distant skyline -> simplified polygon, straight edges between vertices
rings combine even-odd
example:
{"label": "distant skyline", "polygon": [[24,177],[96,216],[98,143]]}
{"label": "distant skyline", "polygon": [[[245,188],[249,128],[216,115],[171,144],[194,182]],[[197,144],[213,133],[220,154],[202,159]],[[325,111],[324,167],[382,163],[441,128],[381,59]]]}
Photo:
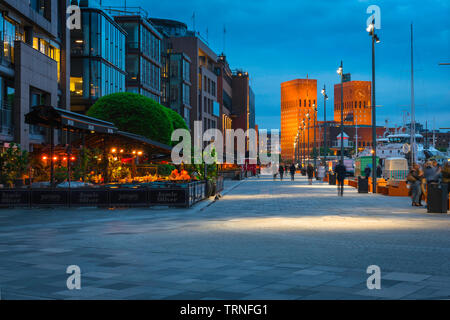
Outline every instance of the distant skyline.
{"label": "distant skyline", "polygon": [[[416,121],[423,123],[428,119],[428,127],[433,129],[433,120],[436,128],[450,127],[450,66],[441,66],[437,64],[450,62],[450,2],[443,0],[420,1],[416,0],[384,1],[328,0],[317,2],[310,1],[238,0],[194,0],[150,1],[126,0],[127,6],[140,6],[146,9],[151,17],[173,19],[186,23],[192,30],[194,11],[196,29],[204,38],[208,37],[210,47],[219,55],[223,50],[224,36],[223,31],[225,26],[225,53],[232,69],[242,68],[250,73],[252,87],[256,96],[256,122],[260,128],[275,129],[280,128],[280,83],[292,79],[309,77],[318,80],[318,93],[325,83],[328,93],[327,118],[332,119],[334,100],[334,85],[341,80],[335,71],[343,59],[345,73],[351,73],[353,80],[371,80],[371,41],[365,29],[368,16],[365,9],[370,5],[378,5],[381,9],[381,30],[376,30],[382,41],[376,47],[376,104],[381,106],[377,111],[377,125],[384,125],[387,118],[390,126],[402,125],[402,110],[410,112],[410,24],[414,23],[414,49]],[[319,93],[318,97],[319,119],[323,119],[323,99]],[[103,0],[103,5],[123,5],[125,1],[115,0]]]}

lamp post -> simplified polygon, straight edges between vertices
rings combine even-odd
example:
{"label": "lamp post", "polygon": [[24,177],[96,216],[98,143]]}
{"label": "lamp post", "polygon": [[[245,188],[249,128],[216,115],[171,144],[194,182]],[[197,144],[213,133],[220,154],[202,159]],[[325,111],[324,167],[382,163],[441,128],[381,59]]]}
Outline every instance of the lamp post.
{"label": "lamp post", "polygon": [[344,131],[344,127],[343,104],[343,63],[342,60],[339,69],[338,67],[337,73],[340,75],[341,79],[341,100],[341,126],[340,131],[341,155],[341,160],[343,165],[344,161],[344,148],[343,143]]}
{"label": "lamp post", "polygon": [[372,38],[372,151],[373,149],[372,156],[372,189],[373,193],[376,193],[377,179],[376,149],[377,145],[376,136],[376,111],[375,88],[375,43],[379,43],[381,41],[375,33],[375,18],[373,18],[372,23],[368,26],[366,30]]}
{"label": "lamp post", "polygon": [[303,169],[305,158],[306,160],[305,143],[305,122],[306,121],[302,120],[302,167]]}
{"label": "lamp post", "polygon": [[307,163],[309,163],[310,155],[310,123],[310,114],[308,113],[306,114],[307,122],[307,154]]}
{"label": "lamp post", "polygon": [[326,107],[326,100],[328,100],[328,97],[326,93],[326,89],[325,84],[321,92],[324,97],[324,140],[323,138],[324,144],[324,161],[326,164],[327,150],[327,132]]}
{"label": "lamp post", "polygon": [[314,167],[315,171],[317,167],[316,158],[317,160],[317,150],[316,131],[316,127],[317,111],[317,107],[314,103],[313,105],[314,114],[313,125],[314,132],[313,135],[313,151]]}

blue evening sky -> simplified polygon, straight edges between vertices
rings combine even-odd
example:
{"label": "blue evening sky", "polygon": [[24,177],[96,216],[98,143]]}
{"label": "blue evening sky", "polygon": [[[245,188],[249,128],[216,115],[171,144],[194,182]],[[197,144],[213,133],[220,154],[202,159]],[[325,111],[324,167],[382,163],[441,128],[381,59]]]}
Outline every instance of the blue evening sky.
{"label": "blue evening sky", "polygon": [[[365,9],[372,4],[381,7],[381,29],[376,31],[382,41],[376,47],[376,95],[378,108],[377,113],[378,124],[384,125],[387,118],[390,125],[402,124],[402,110],[410,111],[410,23],[414,24],[414,44],[416,120],[424,123],[428,119],[429,126],[450,127],[450,66],[439,66],[438,63],[450,63],[450,0],[389,0],[385,1],[345,0],[306,1],[263,0],[184,0],[156,1],[128,0],[127,6],[140,6],[146,9],[152,17],[172,19],[184,22],[192,29],[192,16],[195,11],[195,27],[204,38],[208,37],[210,47],[217,53],[223,52],[223,30],[226,26],[226,38],[225,53],[232,69],[241,68],[250,72],[252,86],[256,96],[256,121],[260,128],[274,129],[280,127],[280,82],[308,76],[318,80],[318,94],[325,83],[330,98],[327,103],[328,117],[333,111],[333,86],[340,81],[336,70],[342,59],[345,73],[352,73],[352,80],[371,80],[371,41],[365,29],[368,16]],[[123,0],[103,0],[104,5],[123,5]],[[319,97],[319,119],[323,118],[323,100]]]}

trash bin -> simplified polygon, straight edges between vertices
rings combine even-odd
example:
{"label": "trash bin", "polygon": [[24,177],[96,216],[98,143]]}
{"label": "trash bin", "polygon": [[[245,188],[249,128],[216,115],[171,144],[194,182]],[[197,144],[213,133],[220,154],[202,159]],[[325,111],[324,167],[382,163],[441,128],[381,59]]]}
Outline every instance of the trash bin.
{"label": "trash bin", "polygon": [[432,183],[427,184],[427,209],[428,213],[447,213],[448,209],[448,184]]}
{"label": "trash bin", "polygon": [[329,185],[336,185],[336,174],[329,174]]}
{"label": "trash bin", "polygon": [[368,193],[369,189],[368,178],[364,178],[360,176],[358,178],[358,193]]}

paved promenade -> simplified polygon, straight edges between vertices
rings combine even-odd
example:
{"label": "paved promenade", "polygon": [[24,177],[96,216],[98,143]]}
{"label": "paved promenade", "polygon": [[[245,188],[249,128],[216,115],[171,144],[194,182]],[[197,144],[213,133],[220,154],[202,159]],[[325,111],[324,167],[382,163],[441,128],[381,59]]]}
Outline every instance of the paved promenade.
{"label": "paved promenade", "polygon": [[[427,214],[425,208],[411,208],[409,199],[357,193],[354,188],[346,188],[344,198],[337,197],[336,187],[315,181],[311,187],[303,177],[295,181],[274,181],[269,177],[247,179],[241,182],[227,181],[224,197],[217,201],[205,201],[190,209],[169,209],[165,208],[112,210],[91,208],[67,209],[0,210],[0,293],[2,299],[450,299],[450,215]],[[365,284],[369,275],[365,271],[370,264],[381,267],[381,290],[369,290]],[[68,290],[66,268],[70,265],[78,265],[81,269],[81,290]]]}

